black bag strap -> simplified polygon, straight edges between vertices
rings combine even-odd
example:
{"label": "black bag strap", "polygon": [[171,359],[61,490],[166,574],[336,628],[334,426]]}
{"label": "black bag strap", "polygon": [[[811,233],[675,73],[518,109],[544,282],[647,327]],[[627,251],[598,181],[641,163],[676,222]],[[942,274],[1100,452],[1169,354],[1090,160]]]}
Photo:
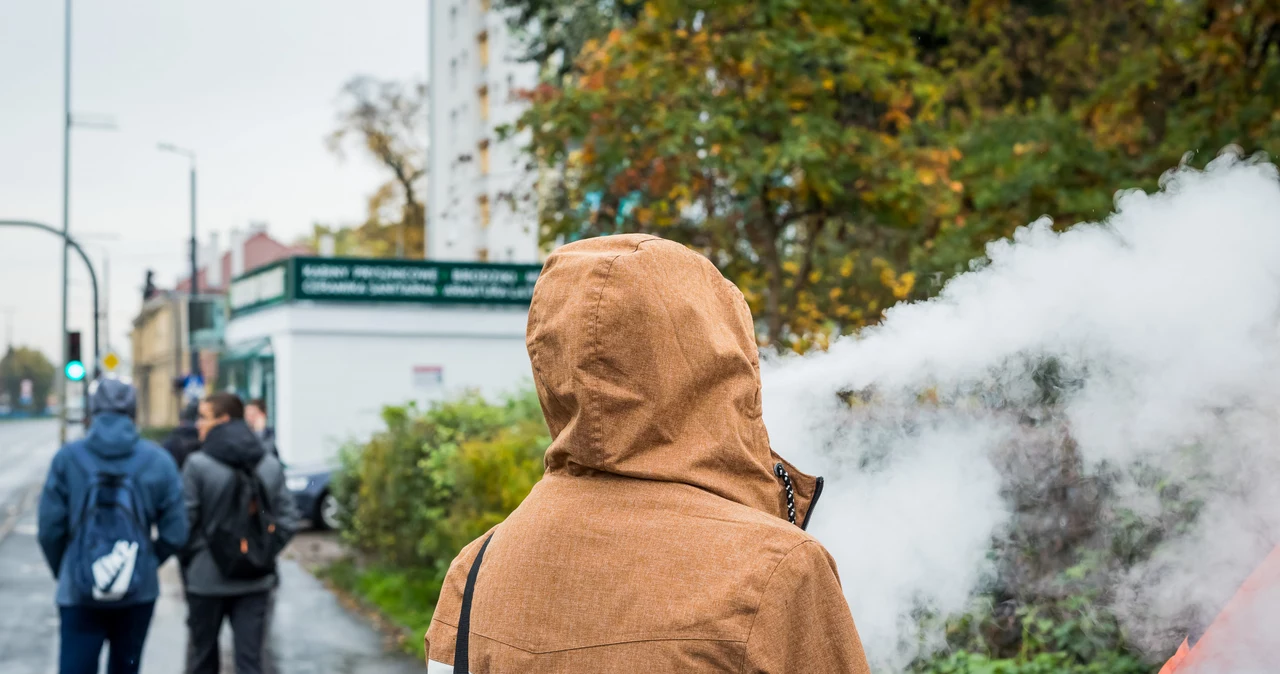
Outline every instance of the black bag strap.
{"label": "black bag strap", "polygon": [[471,610],[475,586],[485,551],[492,538],[492,534],[484,542],[470,568],[466,582],[462,601],[455,643],[455,651],[453,671],[457,674],[469,674],[469,643]]}

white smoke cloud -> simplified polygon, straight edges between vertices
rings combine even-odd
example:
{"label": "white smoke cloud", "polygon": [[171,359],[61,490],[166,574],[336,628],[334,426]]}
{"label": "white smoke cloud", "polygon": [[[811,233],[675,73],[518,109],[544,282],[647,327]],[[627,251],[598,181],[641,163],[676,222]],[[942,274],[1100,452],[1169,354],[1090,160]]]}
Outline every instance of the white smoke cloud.
{"label": "white smoke cloud", "polygon": [[[1002,490],[1014,472],[1034,482],[1037,463],[1012,415],[993,410],[991,403],[1024,403],[1033,392],[1032,365],[1053,357],[1077,386],[1063,392],[1060,409],[1087,470],[1141,463],[1164,471],[1205,502],[1201,515],[1190,531],[1172,531],[1152,560],[1114,579],[1117,611],[1136,644],[1167,657],[1190,617],[1207,623],[1280,537],[1280,175],[1272,164],[1226,152],[1202,171],[1182,167],[1165,175],[1160,193],[1118,193],[1114,213],[1104,221],[1055,232],[1045,218],[988,247],[988,264],[951,280],[934,300],[893,307],[880,325],[838,342],[822,355],[767,359],[763,371],[766,420],[774,446],[803,469],[824,474],[829,482],[810,529],[835,555],[849,600],[871,660],[894,671],[941,645],[941,633],[920,633],[911,615],[922,607],[943,614],[963,613],[990,570],[989,543],[1010,527],[1012,514]],[[1112,505],[1152,517],[1161,507],[1148,490],[1122,484]],[[849,410],[837,392],[874,390],[874,402]],[[941,410],[916,404],[916,395],[932,386],[947,403]],[[1279,605],[1267,619],[1280,635]]]}

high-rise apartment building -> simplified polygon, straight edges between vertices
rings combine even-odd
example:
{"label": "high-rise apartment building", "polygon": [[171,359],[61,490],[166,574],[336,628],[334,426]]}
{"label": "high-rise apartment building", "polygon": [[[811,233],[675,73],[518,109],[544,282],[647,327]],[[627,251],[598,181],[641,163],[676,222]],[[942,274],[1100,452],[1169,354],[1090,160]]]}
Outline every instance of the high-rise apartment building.
{"label": "high-rise apartment building", "polygon": [[516,60],[520,50],[502,15],[491,6],[490,0],[431,0],[429,50],[430,108],[429,190],[427,228],[427,258],[460,261],[535,262],[539,260],[535,181],[537,173],[529,167],[529,158],[520,151],[526,140],[519,137],[500,140],[498,130],[505,125],[514,125],[524,108],[516,93],[532,88],[537,82],[537,66]]}

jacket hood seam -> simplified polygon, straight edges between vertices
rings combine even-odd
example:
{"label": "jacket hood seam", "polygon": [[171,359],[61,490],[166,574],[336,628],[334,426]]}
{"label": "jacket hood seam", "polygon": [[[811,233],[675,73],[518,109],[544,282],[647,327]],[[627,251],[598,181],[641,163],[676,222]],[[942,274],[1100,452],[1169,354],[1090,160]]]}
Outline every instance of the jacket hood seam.
{"label": "jacket hood seam", "polygon": [[[620,253],[610,258],[603,279],[599,286],[596,302],[593,312],[590,334],[591,348],[588,355],[587,361],[582,364],[582,374],[586,374],[589,366],[597,365],[600,359],[599,323],[604,296],[611,278],[613,269],[618,259],[625,255],[635,254],[646,240],[637,241],[631,253]],[[591,424],[591,433],[592,450],[603,454],[604,450],[603,435],[603,422],[602,415],[596,415]],[[586,393],[586,386],[578,386],[580,390],[584,391],[583,398],[579,405],[580,413],[586,414],[589,397]]]}

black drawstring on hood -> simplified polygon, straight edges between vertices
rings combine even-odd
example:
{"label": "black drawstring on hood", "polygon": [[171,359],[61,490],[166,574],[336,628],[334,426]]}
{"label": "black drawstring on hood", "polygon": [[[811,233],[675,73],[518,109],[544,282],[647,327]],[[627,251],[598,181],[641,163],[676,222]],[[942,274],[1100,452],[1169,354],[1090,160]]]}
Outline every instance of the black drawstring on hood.
{"label": "black drawstring on hood", "polygon": [[788,519],[790,523],[796,524],[796,509],[795,504],[794,491],[790,477],[783,464],[780,462],[775,464],[775,474],[782,479],[785,489]]}

